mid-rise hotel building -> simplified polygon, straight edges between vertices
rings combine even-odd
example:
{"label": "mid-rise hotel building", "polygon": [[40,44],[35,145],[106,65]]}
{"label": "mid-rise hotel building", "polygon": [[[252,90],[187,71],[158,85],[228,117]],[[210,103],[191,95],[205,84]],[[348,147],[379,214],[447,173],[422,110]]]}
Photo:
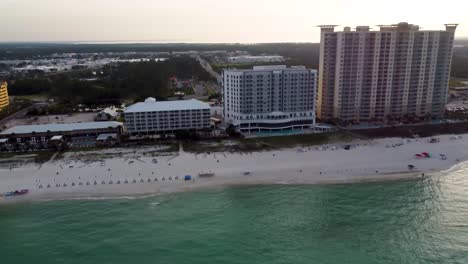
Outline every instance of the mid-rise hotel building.
{"label": "mid-rise hotel building", "polygon": [[168,101],[157,101],[153,98],[148,98],[143,102],[137,103],[128,107],[124,111],[125,123],[126,131],[132,135],[161,134],[172,134],[177,131],[182,130],[201,130],[205,128],[210,128],[210,108],[209,104],[194,99],[190,100]]}
{"label": "mid-rise hotel building", "polygon": [[241,131],[251,132],[256,131],[270,131],[286,129],[301,129],[312,128],[315,123],[315,102],[317,79],[317,74],[316,70],[307,69],[301,66],[296,66],[289,68],[282,65],[274,66],[256,66],[251,69],[245,69],[223,70],[223,110],[225,122],[232,124]]}
{"label": "mid-rise hotel building", "polygon": [[443,118],[447,100],[454,36],[457,24],[445,24],[445,30],[420,30],[419,26],[406,23],[400,23],[395,25],[381,25],[379,31],[372,31],[369,26],[358,26],[355,30],[345,27],[343,31],[335,31],[335,26],[321,26],[321,34],[317,112],[318,118],[322,120],[337,120],[353,123],[378,120],[398,119],[410,116]]}

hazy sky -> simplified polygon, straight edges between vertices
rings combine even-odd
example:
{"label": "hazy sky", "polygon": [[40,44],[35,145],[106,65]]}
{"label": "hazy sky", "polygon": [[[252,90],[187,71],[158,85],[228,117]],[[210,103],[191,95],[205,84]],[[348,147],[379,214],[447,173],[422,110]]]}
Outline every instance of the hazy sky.
{"label": "hazy sky", "polygon": [[468,0],[339,0],[210,0],[0,0],[0,41],[136,41],[193,42],[319,42],[318,24],[334,24],[345,26],[391,24],[403,21],[419,25],[425,29],[444,29],[443,23],[460,23],[456,37],[468,37]]}

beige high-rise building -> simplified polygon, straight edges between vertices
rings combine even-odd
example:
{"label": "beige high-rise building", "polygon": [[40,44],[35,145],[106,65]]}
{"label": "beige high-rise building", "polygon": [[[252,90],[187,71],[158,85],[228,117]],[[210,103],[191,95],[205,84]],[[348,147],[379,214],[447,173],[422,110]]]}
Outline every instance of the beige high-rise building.
{"label": "beige high-rise building", "polygon": [[0,80],[0,111],[7,107],[9,104],[8,87],[7,82],[1,82]]}
{"label": "beige high-rise building", "polygon": [[381,25],[379,31],[372,31],[369,26],[359,26],[354,30],[346,26],[343,31],[334,31],[335,25],[321,26],[321,34],[318,99],[317,106],[317,117],[322,120],[338,120],[350,123],[354,123],[378,120],[399,119],[407,117],[443,117],[447,100],[454,36],[457,24],[445,24],[445,30],[420,30],[418,26],[402,22],[395,25]]}

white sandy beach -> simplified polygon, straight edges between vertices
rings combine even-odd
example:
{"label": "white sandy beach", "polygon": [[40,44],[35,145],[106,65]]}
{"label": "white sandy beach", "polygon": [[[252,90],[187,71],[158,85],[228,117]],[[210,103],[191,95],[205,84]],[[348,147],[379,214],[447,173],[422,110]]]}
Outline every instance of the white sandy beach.
{"label": "white sandy beach", "polygon": [[[0,193],[29,188],[30,193],[21,197],[2,197],[0,201],[99,197],[144,195],[191,190],[204,187],[250,184],[308,184],[390,180],[426,176],[447,169],[460,162],[468,160],[468,135],[462,135],[461,139],[452,140],[450,135],[442,135],[439,143],[428,143],[428,138],[410,139],[409,143],[394,147],[386,146],[404,142],[401,138],[378,139],[372,142],[357,140],[352,143],[305,147],[303,153],[296,148],[268,152],[240,153],[225,153],[197,154],[179,152],[178,155],[153,157],[138,156],[138,149],[120,149],[124,151],[134,153],[92,162],[76,159],[71,155],[59,160],[38,164],[23,165],[17,168],[10,169],[6,167],[0,168]],[[199,178],[198,173],[211,170],[216,176],[207,178]],[[415,158],[414,154],[424,152],[431,153],[431,158]],[[192,175],[195,181],[184,181],[184,175]],[[349,150],[342,149],[345,144],[357,144]],[[410,163],[416,168],[411,171],[407,168]],[[442,160],[439,154],[445,154],[447,158]],[[328,149],[319,150],[320,146]],[[159,162],[153,163],[154,157]],[[250,174],[244,175],[247,170]]]}

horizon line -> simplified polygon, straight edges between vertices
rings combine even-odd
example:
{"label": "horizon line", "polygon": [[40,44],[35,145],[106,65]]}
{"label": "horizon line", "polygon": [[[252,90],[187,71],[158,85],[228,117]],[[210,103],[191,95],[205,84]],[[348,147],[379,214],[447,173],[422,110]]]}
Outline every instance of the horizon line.
{"label": "horizon line", "polygon": [[[207,42],[199,41],[201,42],[184,40],[176,41],[166,40],[162,41],[154,40],[112,40],[98,41],[100,40],[92,41],[69,41],[65,40],[39,41],[34,41],[0,41],[0,45],[5,44],[60,44],[83,45],[97,45],[116,44],[114,45],[123,44],[203,44],[207,45],[211,44],[215,45],[218,44],[241,44],[245,45],[260,44],[285,44],[289,43],[306,44],[315,44],[320,43],[320,41],[316,42],[310,41],[282,41],[260,42]],[[455,40],[468,40],[468,36],[464,36],[462,37],[455,37]]]}
{"label": "horizon line", "polygon": [[99,44],[104,44],[102,45],[109,44],[216,44],[243,44],[247,45],[252,44],[274,44],[279,43],[277,44],[286,43],[318,43],[320,42],[302,41],[282,41],[260,42],[207,42],[177,41],[158,41],[131,40],[127,41],[0,41],[0,45],[3,44],[72,44],[76,45]]}

